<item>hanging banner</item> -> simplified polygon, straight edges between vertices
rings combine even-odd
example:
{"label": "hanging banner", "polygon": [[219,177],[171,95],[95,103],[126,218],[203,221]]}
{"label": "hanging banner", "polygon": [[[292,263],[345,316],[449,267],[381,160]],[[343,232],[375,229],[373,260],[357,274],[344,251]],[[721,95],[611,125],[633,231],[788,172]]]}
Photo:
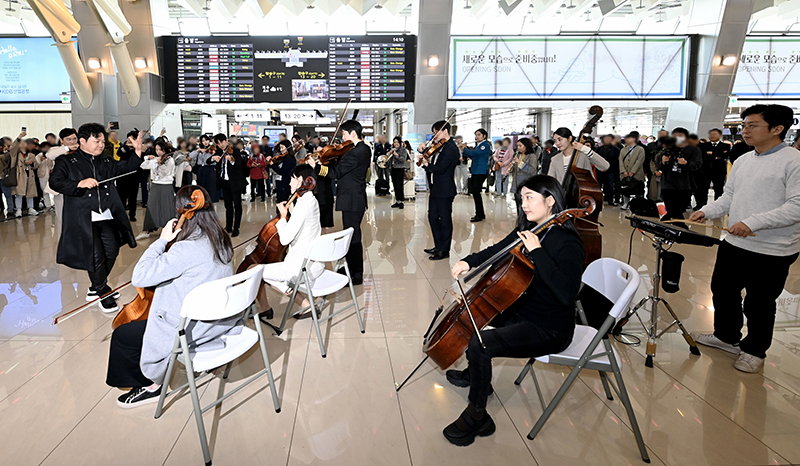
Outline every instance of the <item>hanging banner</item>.
{"label": "hanging banner", "polygon": [[642,36],[636,37],[602,36],[580,37],[460,36],[451,38],[449,97],[454,100],[483,99],[666,99],[687,99],[687,85],[690,50],[690,38],[683,36]]}

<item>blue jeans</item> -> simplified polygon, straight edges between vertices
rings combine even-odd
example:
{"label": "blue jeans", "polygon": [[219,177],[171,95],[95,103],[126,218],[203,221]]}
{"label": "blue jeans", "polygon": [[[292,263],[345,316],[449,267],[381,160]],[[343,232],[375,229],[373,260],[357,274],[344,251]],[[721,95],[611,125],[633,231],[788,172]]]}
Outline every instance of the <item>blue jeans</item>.
{"label": "blue jeans", "polygon": [[8,187],[0,184],[0,187],[5,198],[6,206],[6,211],[9,213],[13,213],[14,209],[14,197],[12,194],[12,187]]}
{"label": "blue jeans", "polygon": [[496,194],[501,195],[506,195],[508,191],[508,176],[503,176],[501,171],[495,171],[495,188]]}

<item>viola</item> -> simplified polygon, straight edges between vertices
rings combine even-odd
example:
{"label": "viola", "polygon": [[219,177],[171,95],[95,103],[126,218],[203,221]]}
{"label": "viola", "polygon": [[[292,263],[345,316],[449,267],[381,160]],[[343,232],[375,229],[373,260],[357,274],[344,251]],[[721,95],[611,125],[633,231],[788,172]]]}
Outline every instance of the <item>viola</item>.
{"label": "viola", "polygon": [[[471,281],[487,269],[485,274],[468,290],[464,294],[464,298],[455,301],[432,326],[426,334],[423,343],[423,352],[443,370],[451,366],[466,350],[472,337],[478,330],[483,328],[520,298],[530,285],[534,277],[535,268],[529,258],[520,238],[479,266],[465,278],[465,282]],[[581,198],[582,208],[568,209],[553,215],[530,231],[536,234],[551,227],[559,226],[572,219],[590,216],[594,211],[597,205],[592,197]]]}
{"label": "viola", "polygon": [[[121,325],[131,322],[147,320],[155,291],[155,287],[151,287],[143,288],[137,287],[137,296],[130,302],[123,307],[112,322],[112,328],[115,329]],[[202,190],[198,189],[192,192],[191,197],[192,202],[184,207],[179,219],[173,231],[182,228],[186,219],[191,219],[196,211],[207,206]],[[173,243],[169,243],[166,250],[168,250]]]}
{"label": "viola", "polygon": [[[583,169],[576,166],[578,150],[573,150],[570,163],[570,168],[566,174],[562,184],[565,190],[567,207],[578,207],[583,197],[591,197],[598,206],[588,218],[589,222],[579,222],[575,225],[583,243],[585,255],[584,260],[584,269],[593,261],[601,257],[602,253],[602,236],[599,231],[599,214],[602,209],[603,199],[603,193],[601,187],[590,170]],[[599,106],[592,106],[589,110],[591,117],[582,128],[579,141],[583,143],[585,134],[590,134],[603,115],[603,108]]]}
{"label": "viola", "polygon": [[[263,226],[257,238],[256,248],[249,254],[244,259],[237,269],[237,274],[247,270],[251,265],[273,263],[282,261],[285,255],[287,247],[281,244],[277,229],[277,224],[280,218],[276,217]],[[287,202],[288,206],[299,196],[308,191],[314,191],[316,184],[314,177],[307,177]]]}

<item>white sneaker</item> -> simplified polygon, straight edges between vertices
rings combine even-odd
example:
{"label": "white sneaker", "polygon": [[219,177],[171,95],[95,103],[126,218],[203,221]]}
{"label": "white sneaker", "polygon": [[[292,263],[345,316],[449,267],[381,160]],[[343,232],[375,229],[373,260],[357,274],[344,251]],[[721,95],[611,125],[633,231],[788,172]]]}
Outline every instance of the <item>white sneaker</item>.
{"label": "white sneaker", "polygon": [[137,240],[141,240],[149,238],[150,234],[149,232],[144,231],[134,238]]}
{"label": "white sneaker", "polygon": [[28,209],[27,214],[30,216],[35,216],[39,215],[39,212],[36,210],[32,208],[30,209]]}
{"label": "white sneaker", "polygon": [[15,213],[15,217],[17,218],[22,217],[22,211],[20,210],[16,210]]}
{"label": "white sneaker", "polygon": [[695,342],[702,345],[717,348],[735,355],[739,355],[741,352],[738,343],[734,345],[723,342],[713,334],[692,333],[691,335]]}
{"label": "white sneaker", "polygon": [[761,370],[763,367],[765,359],[757,357],[753,355],[743,352],[742,351],[738,358],[733,367],[740,371],[748,373],[755,373]]}

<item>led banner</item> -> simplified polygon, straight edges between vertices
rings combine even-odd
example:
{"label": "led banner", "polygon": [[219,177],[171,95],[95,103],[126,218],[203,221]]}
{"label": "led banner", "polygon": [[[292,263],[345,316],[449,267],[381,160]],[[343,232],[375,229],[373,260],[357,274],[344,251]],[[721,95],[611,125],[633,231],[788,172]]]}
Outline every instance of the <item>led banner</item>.
{"label": "led banner", "polygon": [[70,79],[60,55],[51,38],[24,38],[0,38],[0,102],[8,103],[31,102],[69,102],[70,89]]}
{"label": "led banner", "polygon": [[740,97],[772,98],[783,99],[800,97],[800,38],[784,37],[748,37],[745,41],[739,61],[734,85],[732,93]]}
{"label": "led banner", "polygon": [[684,36],[641,36],[637,37],[603,36],[580,37],[570,36],[547,37],[541,36],[458,36],[452,38],[450,59],[449,96],[453,100],[510,99],[675,99],[687,98],[687,86],[690,45],[689,38]]}

